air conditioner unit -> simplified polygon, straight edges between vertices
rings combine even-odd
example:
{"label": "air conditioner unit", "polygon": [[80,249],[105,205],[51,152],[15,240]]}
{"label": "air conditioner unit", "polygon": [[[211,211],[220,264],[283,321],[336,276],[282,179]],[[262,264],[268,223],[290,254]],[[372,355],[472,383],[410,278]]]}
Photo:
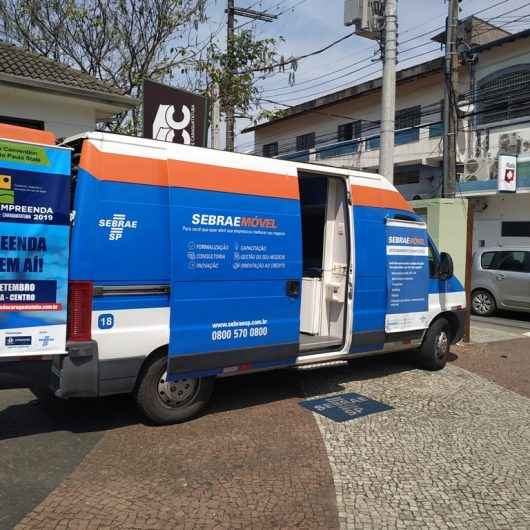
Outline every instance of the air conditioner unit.
{"label": "air conditioner unit", "polygon": [[499,152],[503,154],[507,154],[516,155],[520,152],[522,140],[518,133],[505,133],[500,135],[499,140]]}
{"label": "air conditioner unit", "polygon": [[478,181],[487,181],[496,178],[496,169],[497,163],[495,160],[488,158],[480,158],[476,159],[469,159],[464,165],[464,170],[461,176],[461,180],[465,182]]}

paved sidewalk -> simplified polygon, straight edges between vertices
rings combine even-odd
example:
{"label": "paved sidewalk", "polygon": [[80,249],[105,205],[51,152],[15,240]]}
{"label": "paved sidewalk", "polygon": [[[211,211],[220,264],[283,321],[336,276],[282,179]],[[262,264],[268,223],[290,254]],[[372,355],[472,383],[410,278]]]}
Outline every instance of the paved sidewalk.
{"label": "paved sidewalk", "polygon": [[456,365],[481,375],[487,379],[530,398],[530,338],[520,338],[516,340],[501,341],[488,344],[460,344],[452,349],[457,356],[453,361]]}
{"label": "paved sidewalk", "polygon": [[337,511],[331,471],[316,423],[298,404],[300,398],[298,374],[286,371],[220,381],[214,399],[214,406],[208,415],[185,424],[155,428],[139,424],[110,431],[105,436],[72,474],[43,502],[18,525],[17,529],[164,529],[168,528],[197,529],[277,528],[334,529],[338,527]]}
{"label": "paved sidewalk", "polygon": [[[473,343],[493,343],[497,341],[506,341],[530,336],[530,322],[523,320],[518,320],[507,318],[503,316],[495,317],[480,317],[472,315],[471,320],[471,339]],[[527,317],[524,313],[520,318]],[[512,316],[509,312],[507,316]]]}
{"label": "paved sidewalk", "polygon": [[[511,341],[480,354],[480,344],[465,351],[458,347],[452,363],[443,371],[433,373],[416,369],[406,354],[360,359],[349,365],[298,371],[280,371],[219,381],[210,410],[205,416],[184,424],[158,428],[141,425],[128,410],[127,421],[116,422],[121,410],[112,408],[113,401],[102,400],[97,414],[107,431],[70,475],[20,522],[17,529],[208,529],[217,528],[388,529],[411,528],[526,529],[530,527],[530,400],[506,388],[517,389],[518,373],[522,375],[527,341],[515,350]],[[345,423],[335,423],[298,406],[302,399],[354,391],[391,405],[395,409]],[[63,433],[71,423],[81,427],[87,410],[71,409],[56,417]],[[492,372],[506,373],[506,379],[497,379],[506,389],[486,379],[489,358]],[[485,377],[463,369],[455,363],[483,372]],[[41,444],[41,458],[46,459],[47,449]],[[516,360],[509,370],[502,362]],[[31,436],[47,436],[29,431]],[[500,356],[501,364],[492,362]]]}
{"label": "paved sidewalk", "polygon": [[308,392],[318,387],[322,395],[322,379],[327,378],[330,392],[339,384],[345,392],[357,392],[391,405],[394,410],[346,423],[335,423],[319,415],[315,415],[325,442],[334,477],[340,525],[344,529],[450,528],[481,529],[529,529],[530,520],[530,400],[491,383],[476,375],[455,366],[448,366],[444,371],[433,373],[416,370],[394,373],[375,379],[351,381],[347,369],[338,369],[328,375],[315,375],[304,384]]}

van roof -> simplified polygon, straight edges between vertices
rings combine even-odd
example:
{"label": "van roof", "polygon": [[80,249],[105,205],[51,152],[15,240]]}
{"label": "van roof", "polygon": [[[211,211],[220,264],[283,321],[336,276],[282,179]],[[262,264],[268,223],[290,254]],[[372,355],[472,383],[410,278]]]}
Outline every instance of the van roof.
{"label": "van roof", "polygon": [[[64,139],[63,144],[68,144],[78,140],[87,139],[115,142],[123,144],[160,149],[171,152],[177,150],[197,150],[202,154],[206,151],[214,153],[222,153],[224,157],[230,158],[265,159],[259,155],[231,152],[204,147],[193,146],[161,141],[133,136],[97,131],[81,133]],[[282,167],[293,167],[310,172],[316,172],[328,174],[348,176],[356,176],[368,179],[374,181],[387,180],[379,174],[351,169],[341,168],[322,164],[298,162],[287,160],[271,158],[265,158],[269,162],[278,166],[278,170]]]}
{"label": "van roof", "polygon": [[[66,139],[64,143],[69,144],[87,139],[85,162],[91,167],[82,167],[101,180],[110,180],[142,184],[168,185],[168,176],[164,170],[156,171],[155,167],[168,161],[170,167],[179,164],[179,170],[170,172],[173,183],[178,186],[215,191],[225,191],[291,198],[298,197],[298,182],[284,177],[296,177],[300,171],[314,174],[350,178],[353,194],[353,204],[411,211],[411,207],[394,186],[385,178],[378,174],[314,164],[270,158],[148,139],[102,132],[87,132]],[[189,171],[182,171],[182,165],[187,165]],[[106,164],[101,164],[102,159],[106,160]],[[260,174],[266,178],[260,179]]]}

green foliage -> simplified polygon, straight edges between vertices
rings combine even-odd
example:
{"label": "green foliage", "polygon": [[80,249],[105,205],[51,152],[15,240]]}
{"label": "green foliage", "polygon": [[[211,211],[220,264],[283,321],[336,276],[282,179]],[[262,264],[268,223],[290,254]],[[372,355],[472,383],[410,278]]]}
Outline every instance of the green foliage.
{"label": "green foliage", "polygon": [[[74,67],[119,89],[121,93],[140,98],[144,79],[163,81],[177,69],[193,64],[194,56],[191,44],[199,23],[206,21],[205,7],[208,0],[0,0],[0,14],[5,32],[10,41],[33,52]],[[108,127],[115,131],[140,132],[140,118],[138,109],[130,113],[125,113],[117,117]]]}
{"label": "green foliage", "polygon": [[228,106],[233,106],[237,114],[247,115],[253,106],[259,106],[259,91],[256,84],[259,79],[264,77],[264,71],[272,71],[273,64],[277,64],[276,39],[270,38],[255,40],[251,31],[244,30],[235,34],[228,51],[220,48],[217,44],[211,44],[208,49],[205,60],[199,62],[199,69],[207,75],[210,87],[216,83],[219,89],[221,109],[225,110]]}
{"label": "green foliage", "polygon": [[286,114],[286,109],[277,109],[273,110],[263,109],[258,112],[257,116],[253,119],[254,125],[261,121],[272,121],[284,117]]}

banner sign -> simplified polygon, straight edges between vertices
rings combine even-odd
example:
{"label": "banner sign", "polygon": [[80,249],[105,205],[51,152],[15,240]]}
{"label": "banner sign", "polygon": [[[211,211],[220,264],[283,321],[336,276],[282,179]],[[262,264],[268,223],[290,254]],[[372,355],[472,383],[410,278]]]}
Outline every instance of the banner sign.
{"label": "banner sign", "polygon": [[386,225],[387,285],[387,309],[385,325],[385,331],[389,333],[423,329],[427,327],[428,317],[429,270],[428,257],[428,238],[425,223],[393,220],[389,219]]}
{"label": "banner sign", "polygon": [[144,81],[143,90],[143,137],[148,138],[182,144],[206,147],[207,123],[207,101],[205,97],[182,90],[150,81]]}
{"label": "banner sign", "polygon": [[57,147],[35,145],[12,141],[0,140],[0,356],[14,356],[65,353],[69,236],[70,181],[71,150]]}
{"label": "banner sign", "polygon": [[517,157],[512,155],[498,155],[498,173],[497,177],[498,191],[503,192],[516,192],[517,184]]}

